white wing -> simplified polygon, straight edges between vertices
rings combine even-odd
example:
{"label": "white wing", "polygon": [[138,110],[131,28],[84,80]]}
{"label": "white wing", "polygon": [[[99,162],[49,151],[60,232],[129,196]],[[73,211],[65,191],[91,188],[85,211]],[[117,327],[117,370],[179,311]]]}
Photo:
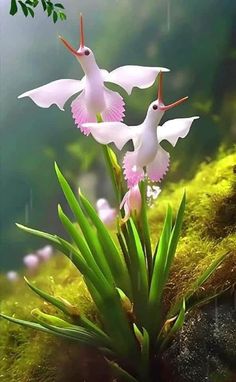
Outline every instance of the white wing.
{"label": "white wing", "polygon": [[106,75],[104,79],[105,81],[114,83],[124,88],[129,95],[131,94],[133,88],[136,87],[143,89],[147,88],[153,85],[160,71],[168,73],[169,69],[160,67],[147,67],[143,66],[127,65],[128,66],[123,66],[116,69]]}
{"label": "white wing", "polygon": [[189,132],[191,126],[194,120],[200,118],[197,116],[189,118],[182,118],[170,120],[166,122],[161,126],[158,126],[157,131],[157,136],[159,144],[162,140],[166,140],[169,142],[174,146],[175,146],[179,138],[184,138]]}
{"label": "white wing", "polygon": [[137,129],[136,127],[130,127],[123,123],[119,122],[103,122],[101,123],[86,123],[82,125],[82,127],[88,129],[91,133],[97,142],[104,144],[114,143],[119,150],[122,150],[123,146],[131,139],[136,139]]}
{"label": "white wing", "polygon": [[29,97],[39,106],[43,108],[49,108],[52,104],[56,104],[59,108],[59,109],[64,110],[64,105],[67,100],[74,94],[79,92],[84,89],[85,85],[85,76],[82,80],[66,79],[62,79],[51,82],[45,85],[26,92],[17,97],[19,98]]}

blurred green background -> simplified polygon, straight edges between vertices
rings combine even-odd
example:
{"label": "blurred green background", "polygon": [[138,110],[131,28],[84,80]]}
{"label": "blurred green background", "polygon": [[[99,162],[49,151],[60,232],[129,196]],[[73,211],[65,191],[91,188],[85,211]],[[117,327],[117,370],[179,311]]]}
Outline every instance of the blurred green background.
{"label": "blurred green background", "polygon": [[[95,53],[99,67],[111,70],[125,64],[169,67],[172,71],[165,76],[164,87],[165,101],[170,102],[186,95],[191,97],[186,104],[167,113],[163,120],[177,117],[200,116],[187,139],[180,142],[172,154],[172,168],[165,181],[192,177],[199,163],[207,158],[213,157],[221,143],[231,146],[236,136],[236,92],[235,88],[236,64],[236,29],[234,24],[236,17],[236,2],[232,0],[102,0],[64,1],[68,20],[55,25],[38,8],[35,19],[25,18],[21,13],[13,17],[9,15],[10,0],[1,0],[0,8],[1,16],[0,46],[1,50],[0,91],[1,149],[1,216],[0,271],[21,266],[22,256],[36,249],[44,243],[17,230],[14,223],[18,222],[59,234],[61,228],[56,215],[58,201],[63,204],[63,199],[54,174],[53,163],[55,159],[76,188],[79,184],[92,201],[99,197],[108,197],[112,203],[111,188],[106,176],[100,147],[92,139],[82,136],[73,122],[68,101],[65,113],[53,106],[49,109],[38,108],[30,99],[17,100],[17,96],[23,92],[60,78],[82,78],[82,72],[78,63],[59,42],[57,37],[60,33],[76,47],[79,41],[78,26],[79,12],[83,12],[85,20],[86,43]],[[139,124],[144,118],[147,107],[156,95],[156,86],[146,90],[135,89],[130,98],[121,90],[127,106],[126,123]]]}

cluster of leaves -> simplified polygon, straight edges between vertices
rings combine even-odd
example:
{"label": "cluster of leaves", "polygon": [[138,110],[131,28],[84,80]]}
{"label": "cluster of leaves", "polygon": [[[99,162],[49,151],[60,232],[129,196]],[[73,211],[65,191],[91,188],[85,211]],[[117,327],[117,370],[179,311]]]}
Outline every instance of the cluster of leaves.
{"label": "cluster of leaves", "polygon": [[64,5],[60,3],[55,3],[55,4],[49,0],[11,0],[11,4],[10,13],[13,17],[18,11],[19,5],[26,18],[30,14],[33,18],[35,14],[34,10],[40,3],[45,13],[46,11],[48,16],[48,17],[52,17],[54,23],[55,23],[59,20],[64,21],[62,20],[66,20],[66,15],[64,12]]}
{"label": "cluster of leaves", "polygon": [[[164,351],[177,331],[182,327],[186,313],[193,307],[192,298],[197,290],[205,282],[224,259],[224,255],[215,260],[209,268],[195,282],[191,291],[173,305],[167,313],[163,311],[163,295],[175,254],[181,230],[185,206],[185,194],[182,200],[174,224],[172,209],[168,207],[162,232],[154,251],[151,246],[148,221],[146,211],[146,184],[142,181],[140,188],[142,199],[142,210],[139,219],[135,217],[129,219],[126,223],[118,224],[117,243],[113,238],[86,197],[80,191],[78,200],[72,191],[70,186],[56,164],[56,173],[62,190],[70,208],[76,220],[76,226],[58,205],[58,216],[66,231],[71,238],[71,242],[57,236],[23,226],[18,226],[25,231],[48,240],[71,260],[76,267],[82,274],[87,287],[100,314],[103,327],[99,327],[79,313],[78,307],[74,307],[66,300],[57,298],[38,288],[27,280],[29,287],[46,301],[52,304],[69,317],[69,321],[45,313],[37,309],[31,312],[37,322],[20,320],[13,317],[2,316],[10,321],[49,333],[58,335],[99,349],[109,364],[113,371],[114,376],[130,382],[144,381],[148,382],[152,380],[152,374],[150,367],[154,359]],[[114,169],[114,153],[106,147],[106,160],[110,162],[109,166]],[[115,182],[116,174],[120,173],[116,169],[113,173]]]}

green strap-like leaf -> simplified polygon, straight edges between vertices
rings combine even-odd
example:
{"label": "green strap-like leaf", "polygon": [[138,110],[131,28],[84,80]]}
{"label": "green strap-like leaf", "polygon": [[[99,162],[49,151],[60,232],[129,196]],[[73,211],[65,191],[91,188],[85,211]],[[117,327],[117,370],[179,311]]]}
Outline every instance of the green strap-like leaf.
{"label": "green strap-like leaf", "polygon": [[93,271],[88,265],[83,258],[76,248],[65,240],[55,235],[50,234],[23,226],[24,225],[17,224],[18,227],[26,232],[42,238],[46,239],[50,241],[63,253],[68,257],[81,273],[93,283],[95,287],[102,291],[107,287],[106,280],[102,278],[102,279],[96,276]]}
{"label": "green strap-like leaf", "polygon": [[[119,179],[119,183],[117,183],[117,180],[115,174],[116,169],[114,168],[113,163],[114,159],[116,159],[116,156],[112,149],[106,145],[102,145],[102,148],[106,165],[107,168],[110,176],[117,202],[118,205],[120,205],[121,201],[121,197],[122,179]],[[120,176],[122,176],[122,172],[121,171]],[[101,122],[103,121],[99,121],[97,122]]]}
{"label": "green strap-like leaf", "polygon": [[105,341],[101,335],[97,336],[96,332],[92,332],[81,326],[75,325],[55,316],[47,314],[42,312],[38,309],[34,309],[32,312],[33,317],[39,322],[39,324],[45,327],[50,330],[54,331],[65,336],[67,336],[86,344],[91,346],[98,347],[105,347],[110,344],[105,337]]}
{"label": "green strap-like leaf", "polygon": [[133,267],[134,276],[135,276],[134,282],[136,285],[133,284],[133,294],[134,308],[138,321],[141,326],[145,326],[147,318],[148,292],[148,277],[146,265],[146,260],[145,256],[138,232],[134,223],[130,218],[127,224],[129,235],[131,242],[130,253],[131,263],[131,267]]}
{"label": "green strap-like leaf", "polygon": [[180,237],[183,221],[186,202],[186,193],[184,192],[178,211],[174,227],[172,231],[169,243],[168,254],[166,261],[164,275],[165,282],[166,282],[169,276],[170,269],[173,261],[178,243]]}
{"label": "green strap-like leaf", "polygon": [[151,279],[151,277],[153,266],[152,252],[149,227],[147,216],[147,185],[146,181],[142,181],[140,185],[140,190],[142,198],[141,216],[140,220],[141,224],[141,230],[140,234],[142,238],[143,245],[145,249],[149,274],[149,279]]}
{"label": "green strap-like leaf", "polygon": [[115,362],[113,361],[108,360],[110,359],[105,358],[110,367],[112,371],[112,375],[116,378],[118,378],[122,380],[120,381],[129,382],[137,382],[139,381],[130,374],[122,368]]}
{"label": "green strap-like leaf", "polygon": [[185,317],[186,308],[185,299],[183,299],[181,308],[174,324],[164,338],[160,344],[158,348],[158,351],[161,352],[167,346],[169,342],[174,336],[182,327],[184,323]]}
{"label": "green strap-like leaf", "polygon": [[[67,307],[63,301],[56,298],[55,297],[50,295],[44,291],[36,287],[35,285],[31,283],[25,278],[25,280],[30,288],[43,299],[48,302],[50,303],[59,309],[64,313],[73,317],[73,311],[72,311]],[[77,319],[81,324],[83,326],[95,333],[103,339],[103,341],[106,341],[106,345],[111,342],[108,336],[98,327],[84,316],[80,315]]]}
{"label": "green strap-like leaf", "polygon": [[63,302],[53,296],[50,295],[46,292],[38,288],[33,284],[25,277],[24,278],[28,286],[38,295],[44,300],[50,303],[54,306],[56,307],[66,314],[69,314],[68,309]]}
{"label": "green strap-like leaf", "polygon": [[97,213],[93,207],[90,203],[80,191],[80,201],[83,207],[93,223],[97,230],[100,242],[103,247],[107,262],[108,263],[114,278],[117,286],[124,290],[126,294],[130,296],[131,290],[130,292],[130,287],[128,271],[125,263],[121,260],[120,252],[113,240],[108,230],[103,223],[97,214]]}
{"label": "green strap-like leaf", "polygon": [[103,250],[97,237],[96,232],[92,228],[89,223],[82,210],[71,188],[59,169],[55,162],[55,170],[60,184],[63,192],[70,207],[77,220],[85,239],[94,257],[96,262],[100,265],[100,268],[103,273],[107,275],[109,271],[109,267],[103,252]]}
{"label": "green strap-like leaf", "polygon": [[[32,329],[38,330],[46,333],[55,335],[55,333],[51,330],[37,323],[25,320],[23,320],[8,316],[1,313],[0,312],[0,317],[14,323],[18,324],[22,326],[28,327]],[[68,339],[68,338],[72,339],[71,338],[67,336],[63,336],[63,337]]]}
{"label": "green strap-like leaf", "polygon": [[145,381],[149,381],[150,363],[150,341],[149,334],[145,328],[143,328],[143,337],[141,349],[141,366],[142,364],[141,370],[142,380]]}
{"label": "green strap-like leaf", "polygon": [[48,240],[54,244],[55,245],[56,245],[60,244],[58,239],[57,235],[53,235],[45,232],[43,231],[33,229],[25,226],[21,224],[16,223],[16,226],[20,229],[35,236]]}
{"label": "green strap-like leaf", "polygon": [[120,355],[125,355],[128,357],[133,353],[134,359],[137,359],[137,350],[135,341],[122,307],[118,293],[114,286],[109,284],[103,279],[97,277],[92,270],[86,263],[76,248],[58,236],[52,235],[26,227],[19,225],[17,226],[27,232],[53,242],[56,247],[61,251],[69,258],[85,277],[85,282],[88,286],[94,301],[99,310],[107,329],[107,332],[115,345],[114,348]]}
{"label": "green strap-like leaf", "polygon": [[168,253],[168,248],[171,230],[172,220],[172,210],[170,206],[168,206],[164,224],[160,239],[158,246],[157,252],[154,263],[149,296],[149,334],[154,338],[158,332],[161,321],[161,308],[162,296],[165,284],[165,279],[164,274],[165,270],[165,266]]}
{"label": "green strap-like leaf", "polygon": [[79,232],[75,225],[69,219],[65,214],[59,204],[58,209],[58,214],[61,221],[66,230],[69,234],[81,253],[87,263],[99,277],[103,277],[105,276],[110,283],[114,282],[112,275],[109,268],[107,267],[102,269],[104,273],[102,273],[101,268],[103,264],[99,263],[99,258],[97,258],[97,263],[95,260],[87,244],[84,239]]}

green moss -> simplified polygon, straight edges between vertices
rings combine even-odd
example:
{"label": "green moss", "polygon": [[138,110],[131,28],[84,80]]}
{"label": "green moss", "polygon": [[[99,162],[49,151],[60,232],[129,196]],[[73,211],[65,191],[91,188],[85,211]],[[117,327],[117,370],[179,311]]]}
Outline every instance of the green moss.
{"label": "green moss", "polygon": [[187,195],[187,203],[184,222],[181,239],[179,243],[176,258],[172,269],[171,276],[166,295],[167,300],[171,301],[191,287],[194,281],[211,263],[211,262],[222,254],[228,253],[228,256],[218,271],[214,274],[201,291],[202,295],[207,295],[234,285],[236,278],[236,176],[235,170],[236,158],[236,153],[231,153],[225,154],[222,149],[218,156],[214,161],[203,163],[200,167],[195,177],[189,181],[183,181],[178,184],[170,184],[162,192],[155,205],[151,208],[149,216],[151,224],[151,228],[153,241],[159,236],[161,229],[167,204],[170,203],[176,210],[185,188]]}
{"label": "green moss", "polygon": [[[176,210],[185,188],[187,193],[187,205],[182,237],[178,247],[176,259],[172,269],[170,281],[166,290],[166,302],[168,303],[188,289],[201,272],[217,257],[226,252],[228,253],[227,259],[221,266],[201,291],[202,295],[208,295],[216,291],[234,285],[236,278],[236,176],[234,169],[236,162],[236,154],[221,151],[215,160],[201,165],[195,177],[190,181],[183,181],[177,184],[169,184],[162,192],[157,202],[149,211],[153,243],[154,245],[160,233],[167,203],[171,203]],[[0,320],[0,381],[7,382],[35,382],[96,381],[109,381],[108,372],[104,363],[98,354],[90,350],[82,349],[75,343],[63,341],[58,338],[23,328],[8,322]],[[51,260],[41,266],[37,274],[28,276],[30,280],[34,279],[38,286],[56,296],[61,296],[79,307],[79,309],[93,320],[97,320],[96,311],[84,285],[82,278],[66,258],[58,255]],[[31,310],[36,307],[50,313],[55,313],[55,309],[41,300],[27,287],[22,279],[14,284],[9,284],[4,278],[0,276],[1,311],[7,314],[29,319]]]}
{"label": "green moss", "polygon": [[[42,382],[63,381],[67,380],[74,381],[84,381],[84,375],[89,375],[94,368],[93,363],[101,365],[101,371],[96,367],[97,372],[103,376],[106,371],[106,367],[97,353],[79,348],[77,344],[61,340],[61,339],[15,325],[1,319],[0,324],[0,352],[1,356],[0,365],[0,381],[7,382]],[[95,322],[97,320],[96,311],[80,275],[73,265],[62,255],[57,255],[50,261],[42,265],[36,274],[32,275],[27,275],[28,279],[33,279],[41,288],[56,296],[62,296],[73,304],[79,306],[80,311]],[[1,311],[7,314],[22,318],[29,319],[31,310],[37,307],[47,313],[54,313],[63,317],[61,313],[54,308],[37,297],[25,284],[23,277],[17,282],[10,284],[2,276],[0,280],[1,288]],[[78,362],[78,359],[85,360],[87,362]]]}

